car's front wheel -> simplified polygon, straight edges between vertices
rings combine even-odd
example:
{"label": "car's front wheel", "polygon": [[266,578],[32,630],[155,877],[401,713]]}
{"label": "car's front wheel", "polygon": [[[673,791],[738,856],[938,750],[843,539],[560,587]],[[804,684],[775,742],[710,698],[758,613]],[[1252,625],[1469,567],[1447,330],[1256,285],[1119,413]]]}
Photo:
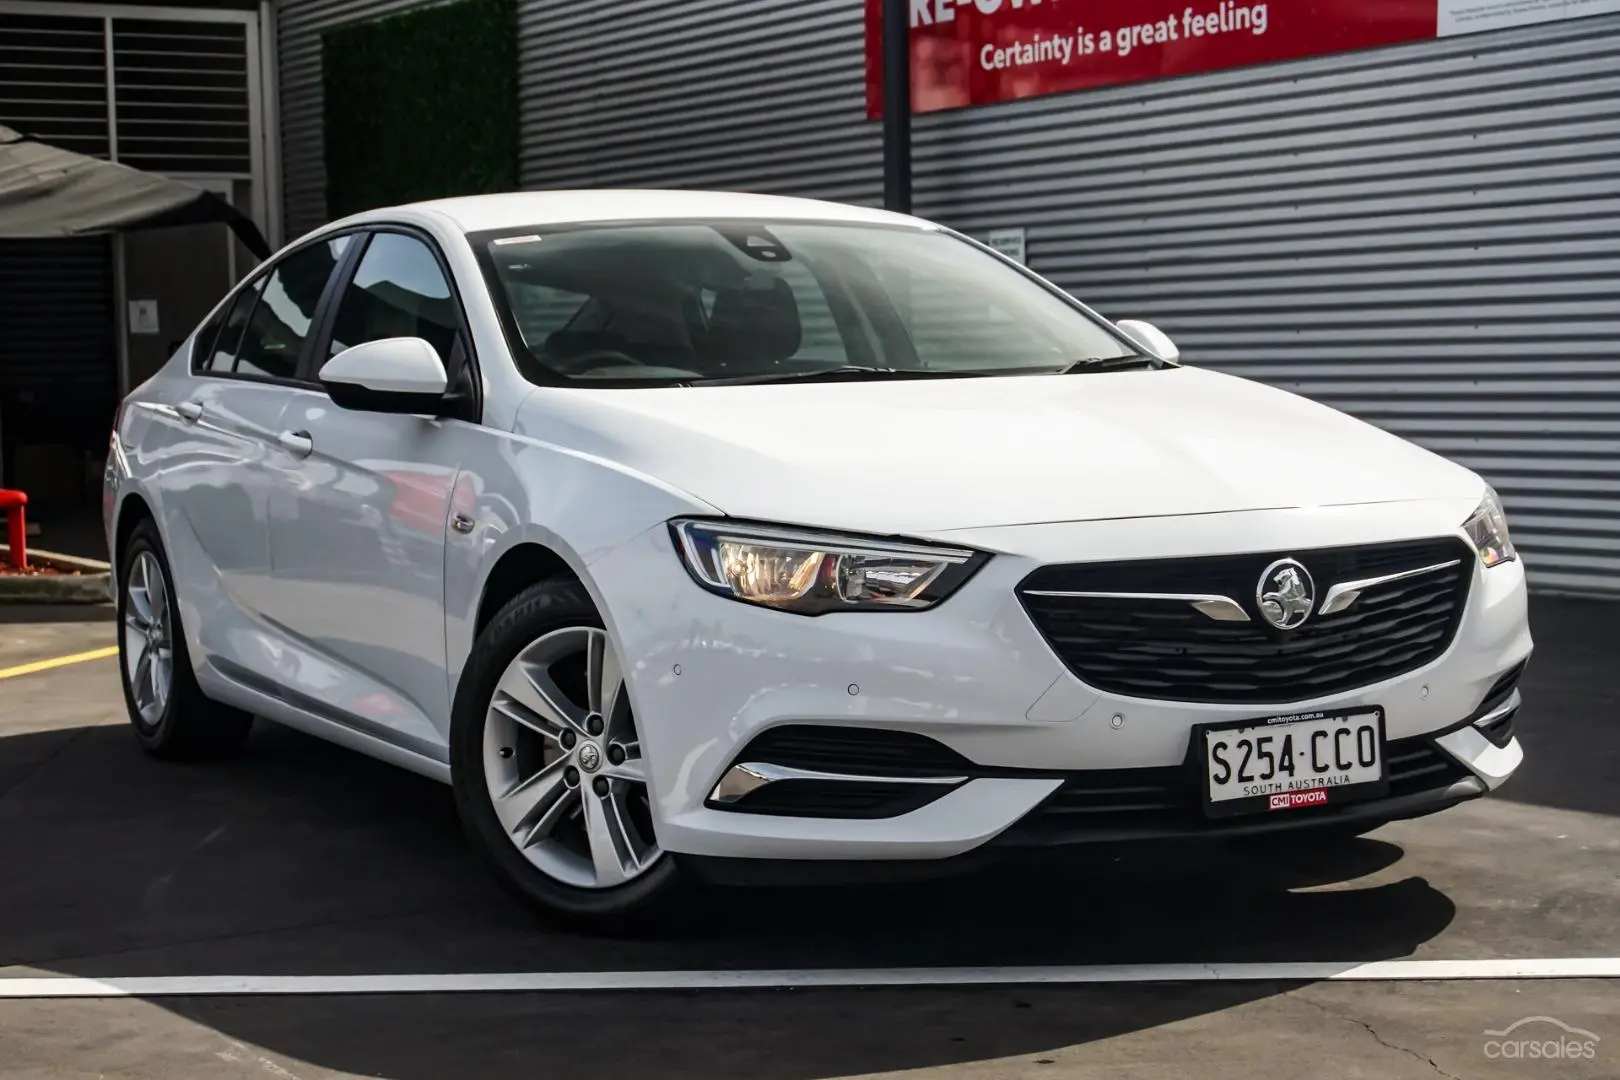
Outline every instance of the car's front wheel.
{"label": "car's front wheel", "polygon": [[657,843],[653,827],[646,770],[618,656],[585,589],[572,579],[557,579],[534,585],[508,604],[478,638],[458,689],[452,733],[452,771],[458,809],[476,847],[508,888],[551,915],[602,925],[669,910],[678,890],[677,867]]}

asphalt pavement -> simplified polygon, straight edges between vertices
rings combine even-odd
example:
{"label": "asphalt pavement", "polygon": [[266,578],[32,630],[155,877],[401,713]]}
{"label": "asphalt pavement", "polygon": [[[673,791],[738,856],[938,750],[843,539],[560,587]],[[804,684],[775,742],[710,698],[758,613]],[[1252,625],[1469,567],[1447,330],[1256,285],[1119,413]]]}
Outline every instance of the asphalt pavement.
{"label": "asphalt pavement", "polygon": [[[37,662],[105,650],[114,634],[106,609],[0,609],[0,949],[0,977],[334,976],[439,973],[821,970],[1135,964],[1212,965],[1620,957],[1620,604],[1537,598],[1531,612],[1538,648],[1526,678],[1519,729],[1528,761],[1498,796],[1381,830],[1334,857],[1287,856],[1254,847],[1167,848],[1048,861],[943,884],[850,889],[744,890],[712,896],[697,921],[663,937],[580,936],[540,922],[493,885],[464,846],[447,788],[264,723],[241,758],[207,765],[172,765],[143,758],[126,727],[113,658],[36,669]],[[548,1076],[807,1080],[906,1073],[926,1077],[1253,1077],[1620,1077],[1620,981],[1597,979],[1342,982],[1283,978],[1096,985],[517,993],[213,996],[40,1000],[0,995],[0,1077],[492,1077],[539,1071]],[[1505,1041],[1590,1045],[1592,1057],[1504,1058],[1497,1032],[1536,1016]]]}

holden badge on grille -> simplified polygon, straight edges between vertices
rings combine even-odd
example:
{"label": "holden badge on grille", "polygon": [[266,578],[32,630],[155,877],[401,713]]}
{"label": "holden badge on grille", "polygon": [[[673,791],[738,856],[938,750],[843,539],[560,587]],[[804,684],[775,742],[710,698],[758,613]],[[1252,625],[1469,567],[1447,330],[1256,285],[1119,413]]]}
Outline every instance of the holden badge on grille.
{"label": "holden badge on grille", "polygon": [[1315,601],[1315,588],[1311,577],[1303,565],[1292,559],[1284,559],[1271,564],[1261,575],[1256,594],[1260,614],[1272,626],[1281,630],[1295,629],[1304,623],[1311,614]]}

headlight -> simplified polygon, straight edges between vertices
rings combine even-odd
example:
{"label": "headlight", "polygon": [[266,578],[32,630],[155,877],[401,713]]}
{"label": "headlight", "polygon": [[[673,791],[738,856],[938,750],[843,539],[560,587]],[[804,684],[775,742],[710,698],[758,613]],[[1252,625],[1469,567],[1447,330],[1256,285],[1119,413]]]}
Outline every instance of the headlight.
{"label": "headlight", "polygon": [[1510,538],[1508,526],[1500,500],[1494,490],[1488,488],[1485,497],[1471,517],[1462,526],[1470,541],[1479,553],[1481,560],[1487,568],[1517,559],[1516,551]]}
{"label": "headlight", "polygon": [[963,584],[988,558],[983,553],[960,549],[909,544],[831,534],[709,521],[684,519],[670,522],[676,545],[693,577],[708,591],[746,602],[804,615],[849,611],[920,610],[936,606]]}

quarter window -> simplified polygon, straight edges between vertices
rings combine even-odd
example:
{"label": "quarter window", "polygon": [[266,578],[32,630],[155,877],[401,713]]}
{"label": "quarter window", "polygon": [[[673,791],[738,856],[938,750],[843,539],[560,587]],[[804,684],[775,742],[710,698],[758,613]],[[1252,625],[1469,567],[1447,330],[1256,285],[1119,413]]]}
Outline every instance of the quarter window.
{"label": "quarter window", "polygon": [[262,277],[242,289],[222,313],[223,323],[214,323],[212,332],[206,328],[199,338],[198,347],[208,351],[198,356],[198,369],[215,374],[230,374],[237,348],[264,281]]}
{"label": "quarter window", "polygon": [[431,343],[449,370],[459,329],[459,319],[452,289],[432,249],[419,238],[399,233],[377,233],[371,239],[338,308],[333,326],[329,356],[365,342],[395,337],[418,337]]}

